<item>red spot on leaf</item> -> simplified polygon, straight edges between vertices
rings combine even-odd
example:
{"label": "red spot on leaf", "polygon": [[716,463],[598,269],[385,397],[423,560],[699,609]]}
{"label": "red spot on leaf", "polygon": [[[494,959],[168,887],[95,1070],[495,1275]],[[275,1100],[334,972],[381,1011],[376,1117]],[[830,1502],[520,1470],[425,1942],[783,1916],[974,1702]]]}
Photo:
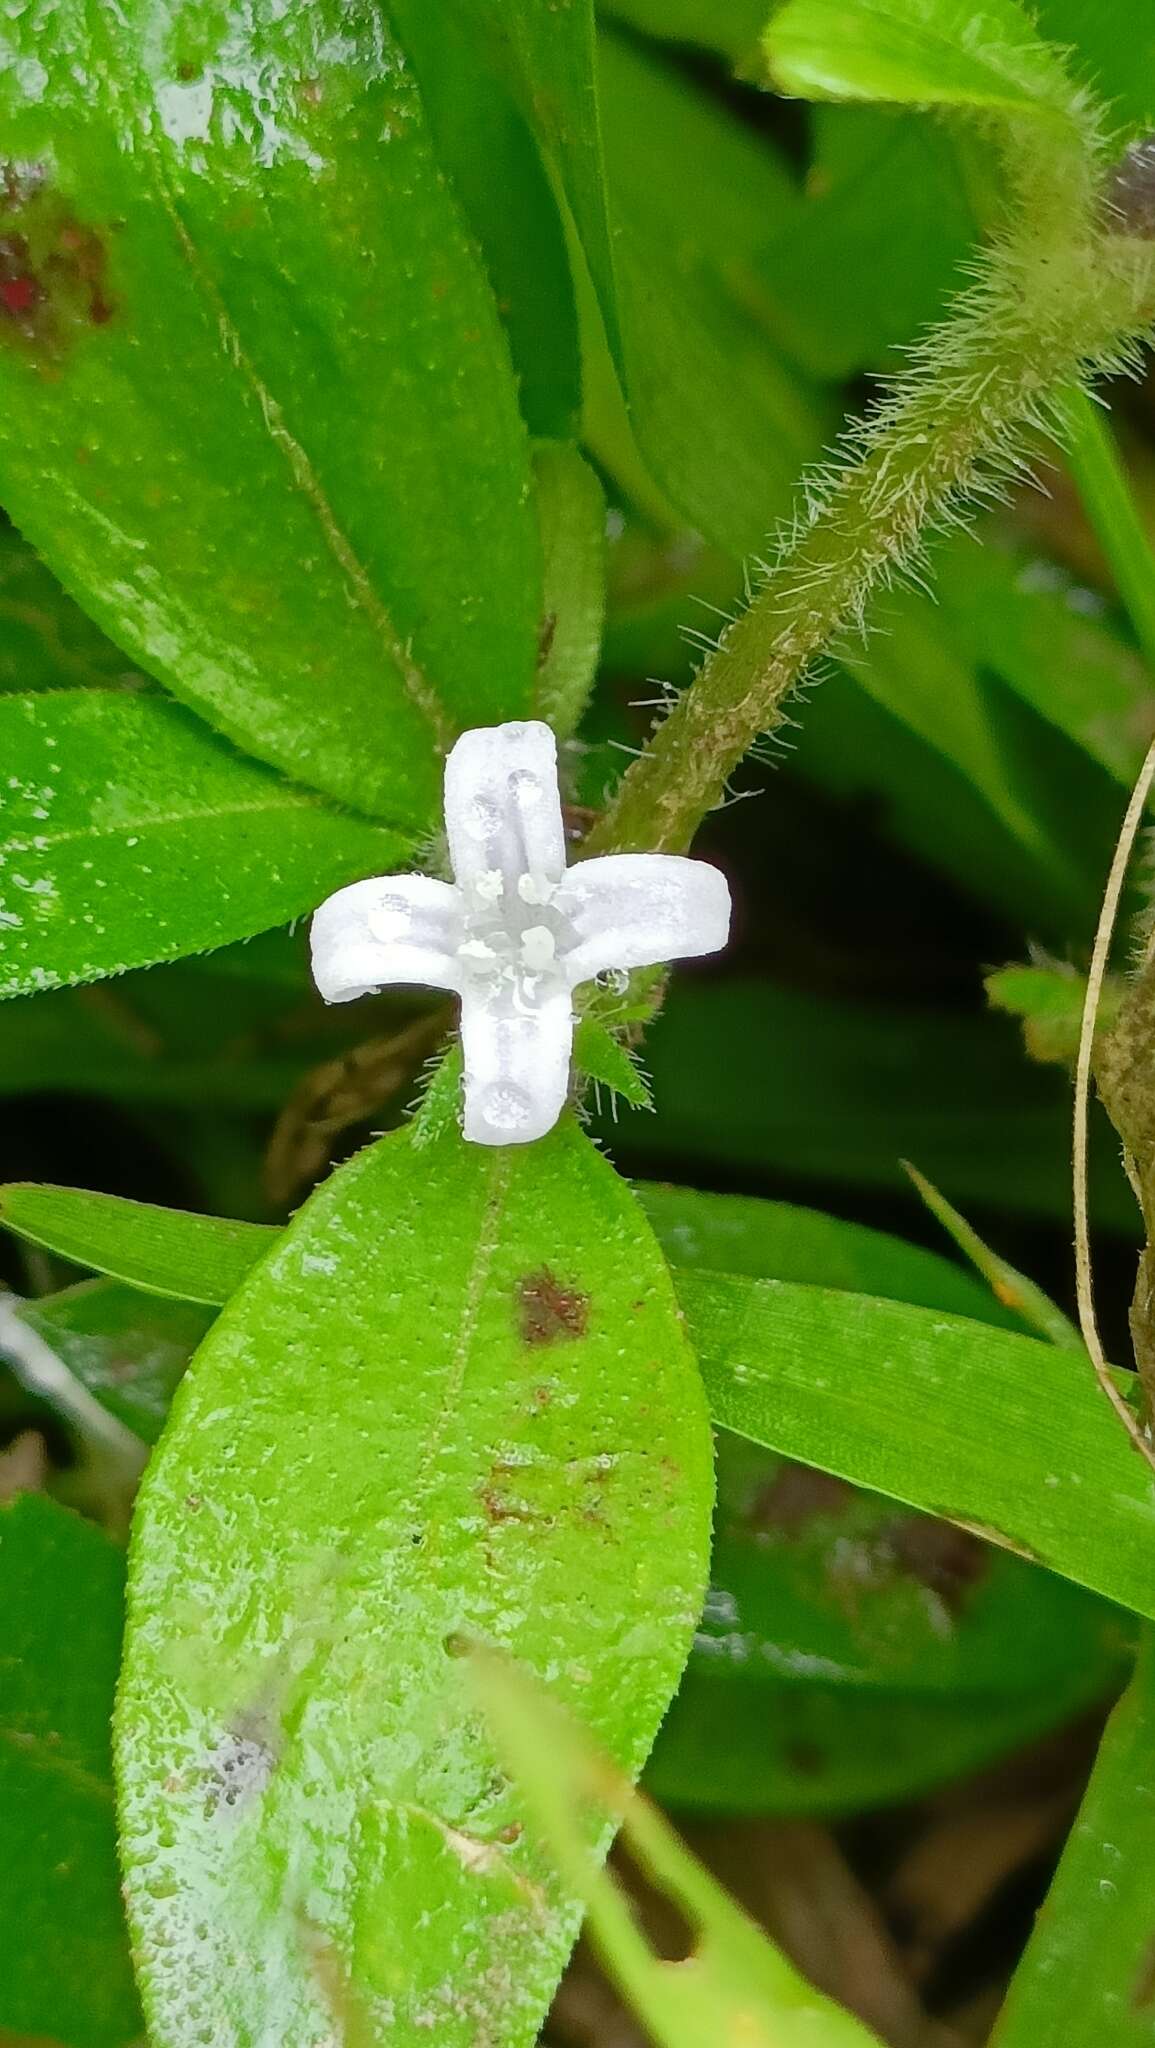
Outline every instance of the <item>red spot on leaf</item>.
{"label": "red spot on leaf", "polygon": [[50,182],[42,166],[0,163],[0,339],[17,343],[46,362],[58,362],[83,330],[108,324],[118,310],[107,286],[107,248],[104,236],[97,228],[80,220]]}
{"label": "red spot on leaf", "polygon": [[544,1267],[520,1279],[516,1286],[519,1333],[524,1344],[542,1346],[583,1337],[588,1324],[589,1295],[576,1288],[563,1285],[549,1267]]}

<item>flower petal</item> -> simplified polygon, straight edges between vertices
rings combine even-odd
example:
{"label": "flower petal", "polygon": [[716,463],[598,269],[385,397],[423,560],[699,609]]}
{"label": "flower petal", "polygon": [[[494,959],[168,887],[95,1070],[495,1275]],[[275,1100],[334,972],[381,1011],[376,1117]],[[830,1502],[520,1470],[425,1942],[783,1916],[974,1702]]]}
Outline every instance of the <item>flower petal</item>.
{"label": "flower petal", "polygon": [[312,972],[317,988],[327,1003],[347,1002],[388,985],[421,985],[457,992],[461,981],[456,949],[462,937],[459,894],[451,885],[421,874],[377,877],[350,885],[332,894],[315,913],[311,927]]}
{"label": "flower petal", "polygon": [[610,968],[632,968],[717,952],[727,943],[731,906],[726,877],[709,863],[673,855],[638,854],[595,857],[571,868],[555,899],[555,909],[569,922],[578,943],[567,951],[562,964],[571,987]]}
{"label": "flower petal", "polygon": [[558,790],[555,736],[543,722],[531,721],[470,730],[458,740],[447,758],[445,774],[445,817],[452,861],[458,884],[467,888],[499,875],[506,891],[516,893],[519,878],[528,875],[552,884],[559,881],[565,869],[565,837]]}
{"label": "flower petal", "polygon": [[568,990],[551,995],[537,1007],[518,1008],[507,999],[496,1005],[467,991],[463,997],[461,1023],[465,1077],[464,1137],[471,1142],[492,1145],[529,1144],[553,1128],[564,1106],[568,1090],[574,1014]]}

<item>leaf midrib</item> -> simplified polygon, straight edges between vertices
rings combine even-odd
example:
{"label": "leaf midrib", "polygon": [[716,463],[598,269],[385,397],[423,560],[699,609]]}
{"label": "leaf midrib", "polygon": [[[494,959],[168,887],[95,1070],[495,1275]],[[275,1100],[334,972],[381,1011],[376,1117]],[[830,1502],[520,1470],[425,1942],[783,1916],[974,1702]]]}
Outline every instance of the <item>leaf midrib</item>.
{"label": "leaf midrib", "polygon": [[[141,834],[178,825],[210,823],[214,820],[296,810],[314,811],[331,821],[350,824],[361,824],[327,808],[320,798],[286,788],[285,792],[273,791],[267,800],[149,815],[145,818],[114,825],[95,825],[55,832],[38,832],[33,836],[47,843],[37,847],[28,842],[27,850],[36,854],[46,854],[67,843],[114,838],[123,833]],[[392,829],[385,826],[376,827],[367,819],[362,828],[387,833]],[[16,843],[13,838],[6,841],[11,851]]]}
{"label": "leaf midrib", "polygon": [[153,124],[143,113],[146,103],[155,115],[155,99],[120,89],[117,61],[120,52],[104,21],[104,9],[99,1],[86,9],[93,37],[103,39],[105,73],[116,98],[125,102],[160,204],[187,265],[195,287],[207,307],[224,356],[248,382],[270,440],[286,464],[291,479],[312,509],[329,553],[352,584],[366,615],[381,637],[407,697],[428,724],[439,752],[447,752],[455,730],[433,687],[401,637],[362,560],[329,503],[307,450],[290,431],[282,408],[251,359],[223,295],[206,266],[168,182],[162,146]]}

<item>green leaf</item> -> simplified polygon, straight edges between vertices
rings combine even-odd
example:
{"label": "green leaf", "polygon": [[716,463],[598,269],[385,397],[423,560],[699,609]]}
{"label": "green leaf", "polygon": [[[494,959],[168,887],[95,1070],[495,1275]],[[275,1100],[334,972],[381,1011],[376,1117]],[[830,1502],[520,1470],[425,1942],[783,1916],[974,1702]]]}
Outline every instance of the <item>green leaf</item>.
{"label": "green leaf", "polygon": [[574,1041],[574,1058],[578,1071],[594,1082],[596,1088],[604,1086],[635,1108],[651,1107],[649,1085],[626,1045],[595,1017],[587,1015],[578,1020]]}
{"label": "green leaf", "polygon": [[560,210],[531,131],[500,69],[449,7],[428,8],[424,0],[391,0],[391,12],[407,56],[416,70],[442,168],[448,172],[470,226],[479,243],[509,341],[519,387],[520,408],[532,434],[568,441],[576,431],[581,411],[581,358],[574,286]]}
{"label": "green leaf", "polygon": [[991,2039],[992,2048],[1033,2048],[1050,2041],[1109,2048],[1146,2048],[1152,2038],[1152,1891],[1155,1867],[1155,1640],[1148,1628],[1133,1681],[1108,1722],[1088,1788],[1051,1888]]}
{"label": "green leaf", "polygon": [[184,1301],[161,1299],[111,1279],[83,1283],[21,1305],[19,1318],[40,1335],[77,1380],[110,1412],[146,1444],[157,1442],[174,1393],[190,1357],[215,1318],[207,1308]]}
{"label": "green leaf", "polygon": [[9,526],[0,524],[0,693],[25,692],[66,687],[138,688],[144,680],[119,650],[109,642],[65,592],[22,537]]}
{"label": "green leaf", "polygon": [[1103,1654],[1109,1645],[1116,1664],[1129,1639],[1125,1617],[1064,1580],[880,1498],[786,1463],[722,1433],[712,1592],[701,1627],[698,1666],[719,1676],[739,1667],[750,1685],[764,1668],[798,1684],[816,1675],[860,1691],[973,1697],[980,1712],[983,1696],[1041,1691],[1081,1684],[1091,1697],[1114,1675]]}
{"label": "green leaf", "polygon": [[667,1258],[675,1269],[704,1270],[819,1285],[916,1303],[1021,1330],[1020,1319],[994,1300],[988,1290],[952,1260],[884,1232],[801,1206],[740,1195],[705,1193],[693,1189],[642,1182],[634,1186]]}
{"label": "green leaf", "polygon": [[906,1170],[928,1208],[987,1281],[995,1297],[1037,1331],[1046,1340],[1087,1357],[1079,1330],[1038,1285],[991,1249],[967,1221],[915,1167],[906,1162]]}
{"label": "green leaf", "polygon": [[341,814],[220,742],[182,708],[156,697],[72,690],[0,700],[0,751],[6,764],[5,829],[0,854],[0,995],[14,995],[102,977],[246,937],[310,910],[336,885],[400,865],[409,849],[399,834]]}
{"label": "green leaf", "polygon": [[0,1916],[8,1932],[0,1981],[0,2027],[11,2037],[34,2037],[78,2048],[127,2048],[141,2033],[119,1894],[108,1734],[118,1656],[123,1565],[120,1553],[94,1526],[42,1497],[28,1495],[0,1508]]}
{"label": "green leaf", "polygon": [[[581,306],[587,392],[586,439],[612,474],[643,466],[653,474],[640,488],[652,498],[654,482],[700,531],[737,558],[762,544],[775,518],[786,513],[799,468],[820,451],[826,419],[813,394],[781,358],[725,276],[734,242],[763,237],[794,202],[791,178],[772,153],[659,60],[609,31],[595,39],[592,0],[554,7],[541,0],[458,0],[504,50],[524,106],[567,199],[597,307]],[[618,380],[630,414],[622,417]]]}
{"label": "green leaf", "polygon": [[30,1183],[12,1183],[0,1190],[0,1223],[19,1236],[79,1265],[106,1273],[145,1292],[211,1305],[226,1302],[281,1233],[271,1227],[182,1212],[106,1194]]}
{"label": "green leaf", "polygon": [[1053,43],[1073,51],[1079,75],[1089,75],[1097,91],[1113,103],[1118,117],[1139,131],[1148,131],[1155,122],[1155,24],[1143,9],[1135,9],[1134,0],[1037,0],[1036,9],[1040,31]]}
{"label": "green leaf", "polygon": [[[1074,749],[1063,750],[1007,693],[994,686],[967,645],[967,634],[946,632],[941,611],[920,591],[898,593],[878,609],[879,632],[862,652],[843,648],[839,659],[861,687],[955,767],[1066,907],[1067,929],[1092,928],[1111,842],[1106,832],[1101,841],[1101,867],[1087,856],[1087,830],[1071,831],[1072,815],[1097,826],[1100,815],[1110,820],[1109,833],[1117,827],[1117,792]],[[1040,741],[1049,742],[1046,775],[1040,774]],[[1073,776],[1083,796],[1073,805],[1067,784]],[[971,543],[966,564],[977,551]],[[989,664],[1000,675],[1001,662]]]}
{"label": "green leaf", "polygon": [[416,1148],[406,1133],[363,1152],[316,1193],[214,1326],[187,1376],[138,1503],[118,1741],[125,1868],[154,2048],[182,2048],[202,2037],[303,2048],[351,2015],[366,2037],[467,2044],[498,2030],[506,2048],[531,2041],[575,1930],[575,1907],[560,1896],[464,1695],[461,1636],[481,1637],[548,1673],[626,1770],[639,1768],[680,1673],[704,1590],[712,1489],[709,1426],[664,1263],[629,1192],[571,1121],[536,1146],[488,1151],[449,1135]]}
{"label": "green leaf", "polygon": [[0,496],[63,582],[121,647],[244,747],[310,786],[395,821],[426,828],[436,813],[440,748],[456,726],[526,712],[532,701],[541,574],[529,492],[529,454],[507,350],[488,282],[435,158],[421,99],[379,10],[352,20],[338,0],[285,11],[263,1],[242,20],[186,1],[132,0],[114,24],[78,0],[38,0],[0,32],[5,234],[14,298],[0,322]]}
{"label": "green leaf", "polygon": [[710,1592],[690,1662],[648,1770],[648,1784],[660,1797],[680,1806],[732,1812],[831,1813],[906,1798],[993,1759],[1102,1699],[1122,1680],[1132,1629],[1119,1610],[968,1534],[762,1452],[723,1431],[719,1437],[719,1492]]}
{"label": "green leaf", "polygon": [[538,684],[538,709],[561,738],[570,735],[578,723],[594,683],[600,651],[605,601],[605,500],[598,478],[574,445],[540,441],[534,448],[534,474],[543,549],[543,599]]}
{"label": "green leaf", "polygon": [[[930,1009],[827,1000],[769,983],[736,980],[700,988],[675,978],[674,990],[645,1045],[657,1112],[639,1125],[624,1111],[615,1143],[624,1157],[627,1144],[644,1145],[648,1169],[663,1159],[719,1161],[731,1173],[740,1164],[826,1183],[832,1188],[869,1187],[909,1192],[899,1161],[910,1156],[957,1204],[1042,1215],[1070,1223],[1070,1093],[1064,1075],[1026,1063],[1009,1020]],[[1134,1235],[1134,1199],[1106,1144],[1094,1160],[1094,1208],[1100,1224]]]}
{"label": "green leaf", "polygon": [[1068,114],[1074,92],[1058,59],[1036,33],[1025,11],[1009,0],[861,0],[788,0],[774,14],[763,43],[773,82],[783,91],[803,97],[877,100],[1018,114]]}
{"label": "green leaf", "polygon": [[813,375],[843,380],[866,369],[895,368],[898,356],[943,309],[958,285],[959,269],[974,243],[977,226],[964,138],[927,122],[921,115],[868,106],[817,107],[814,114],[815,146],[804,204],[772,227],[753,259],[755,305],[775,341]]}
{"label": "green leaf", "polygon": [[936,590],[939,602],[938,628],[961,653],[999,676],[1042,718],[1058,728],[1108,771],[1114,780],[1130,788],[1141,764],[1146,735],[1155,719],[1155,690],[1144,662],[1103,616],[1103,604],[1063,571],[1041,560],[1008,554],[989,534],[978,548],[969,537],[942,550],[936,557]]}
{"label": "green leaf", "polygon": [[795,1684],[766,1675],[755,1687],[732,1675],[724,1690],[694,1659],[659,1737],[644,1783],[664,1806],[714,1815],[839,1818],[909,1801],[1007,1757],[1103,1701],[1122,1675],[1118,1661],[1102,1661],[1068,1671],[1063,1685],[1052,1690],[989,1696],[932,1696],[895,1692],[866,1693],[808,1678]]}
{"label": "green leaf", "polygon": [[[614,281],[622,338],[620,377],[642,456],[669,500],[710,540],[737,559],[765,545],[767,533],[788,510],[798,474],[820,451],[830,417],[812,388],[785,363],[743,288],[755,236],[760,244],[797,205],[786,170],[762,142],[748,135],[669,66],[608,31],[599,40],[598,76],[613,243]],[[602,452],[595,422],[594,450]]]}
{"label": "green leaf", "polygon": [[[591,1932],[609,1972],[660,2048],[700,2048],[707,2041],[719,2048],[869,2048],[876,2036],[809,1985],[680,1842],[659,1813],[635,1794],[581,1732],[514,1669],[487,1656],[476,1660],[474,1680],[508,1767],[522,1788],[533,1820],[567,1884],[586,1900]],[[624,1842],[647,1878],[691,1934],[689,1957],[672,1962],[653,1950],[620,1881],[591,1861],[581,1816],[590,1806],[621,1821]]]}
{"label": "green leaf", "polygon": [[[1070,1068],[1076,1059],[1086,995],[1086,976],[1067,963],[1051,965],[1012,965],[985,976],[984,987],[991,1007],[1021,1020],[1024,1045],[1029,1057],[1041,1063],[1054,1063]],[[1102,988],[1096,1029],[1109,1032],[1117,1019],[1125,987],[1121,978],[1111,974]]]}
{"label": "green leaf", "polygon": [[936,1311],[821,1288],[687,1272],[677,1290],[701,1363],[714,1422],[765,1446],[916,1508],[957,1523],[1145,1616],[1155,1614],[1155,1477],[1135,1453],[1084,1361],[1072,1352]]}

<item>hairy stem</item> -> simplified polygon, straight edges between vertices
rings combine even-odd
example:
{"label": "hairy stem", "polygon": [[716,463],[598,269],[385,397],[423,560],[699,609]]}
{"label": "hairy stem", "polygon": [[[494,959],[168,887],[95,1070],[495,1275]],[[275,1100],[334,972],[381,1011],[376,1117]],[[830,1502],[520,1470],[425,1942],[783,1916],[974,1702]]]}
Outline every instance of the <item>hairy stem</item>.
{"label": "hairy stem", "polygon": [[871,596],[897,574],[915,569],[927,531],[960,520],[967,506],[1025,472],[1024,450],[1032,430],[1055,431],[1059,396],[1075,379],[1128,363],[1155,313],[1155,246],[1107,205],[1096,119],[1084,106],[1080,125],[1062,131],[1034,122],[1014,138],[1013,195],[1007,224],[985,257],[983,271],[949,317],[920,347],[913,367],[866,422],[848,433],[838,462],[806,483],[804,509],[771,565],[759,565],[759,585],[747,609],[727,627],[694,681],[625,776],[585,851],[685,850],[703,818],[723,797],[729,776],[758,737],[783,723],[785,702],[820,655],[849,627],[862,628]]}

